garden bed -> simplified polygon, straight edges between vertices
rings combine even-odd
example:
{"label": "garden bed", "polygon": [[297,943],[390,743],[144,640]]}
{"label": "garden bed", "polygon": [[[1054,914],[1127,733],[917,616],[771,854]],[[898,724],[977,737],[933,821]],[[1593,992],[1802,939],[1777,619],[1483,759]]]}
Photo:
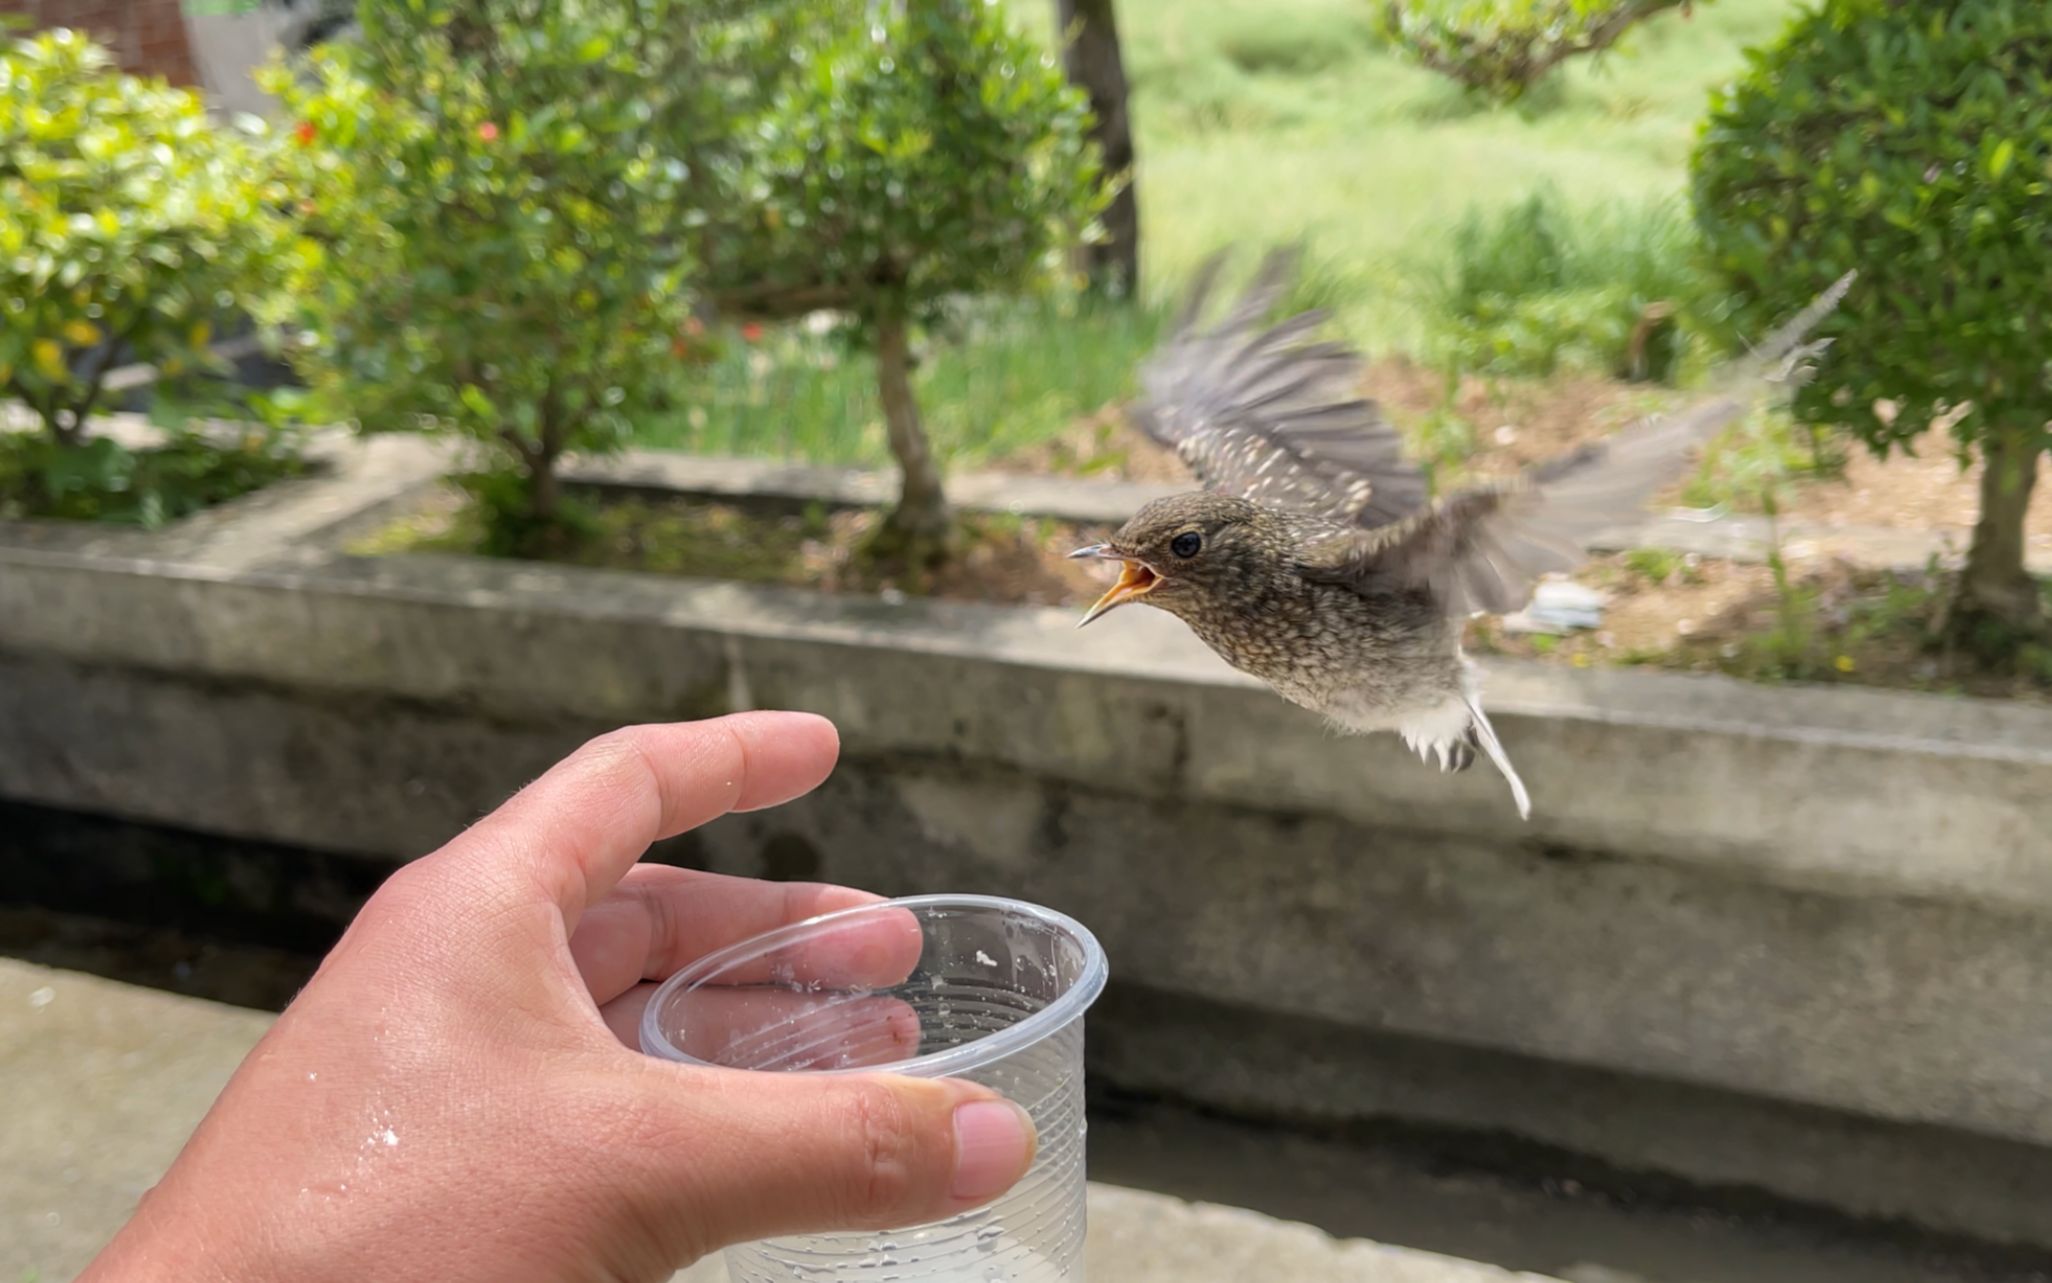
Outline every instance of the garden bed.
{"label": "garden bed", "polygon": [[[938,569],[912,569],[878,563],[864,551],[882,515],[876,508],[754,500],[733,501],[587,485],[572,492],[582,516],[546,553],[546,560],[572,565],[813,588],[831,592],[925,596],[1000,604],[1052,605],[1089,601],[1110,582],[1102,568],[1068,560],[1067,552],[1104,536],[1105,528],[1043,517],[984,512],[965,512],[958,517],[956,556]],[[424,552],[479,554],[492,543],[478,507],[458,485],[436,489],[415,509],[347,545],[350,552],[367,555]]]}
{"label": "garden bed", "polygon": [[[2052,655],[2029,648],[2005,671],[1988,671],[1928,645],[1945,596],[1945,576],[1930,566],[1892,565],[1879,549],[1867,557],[1832,555],[1808,537],[1786,537],[1787,592],[1764,562],[1646,549],[1598,557],[1574,577],[1608,597],[1601,627],[1560,636],[1513,631],[1494,619],[1476,620],[1468,631],[1473,650],[1578,666],[1643,666],[1731,675],[1754,681],[1808,681],[2039,700],[2052,698]],[[589,506],[589,520],[545,556],[557,563],[885,596],[925,596],[996,604],[1082,606],[1103,590],[1103,569],[1068,561],[1069,550],[1101,538],[1149,492],[1143,487],[1079,516],[996,510],[1004,473],[961,478],[979,497],[961,506],[956,560],[932,571],[880,565],[863,553],[888,484],[793,484],[769,496],[629,480],[638,465],[631,463],[574,492]],[[1962,549],[1974,514],[1976,477],[1928,446],[1921,454],[1880,461],[1862,452],[1842,461],[1836,474],[1811,473],[1780,486],[1785,530],[1930,532]],[[1475,437],[1455,468],[1464,476],[1502,475],[1601,435],[1632,416],[1679,401],[1683,394],[1595,378],[1462,384],[1457,403],[1463,421],[1500,423]],[[1033,450],[1002,457],[999,467],[1019,479],[1069,475],[1179,489],[1193,484],[1179,462],[1107,408]],[[360,554],[480,553],[491,546],[484,523],[460,489],[450,485],[349,543]],[[1719,500],[1743,510],[1762,451],[1809,452],[1785,429],[1733,433],[1664,493],[1656,508]],[[1436,404],[1431,375],[1405,360],[1378,361],[1370,388],[1415,441]],[[2052,552],[2052,510],[2032,521],[2033,546]]]}

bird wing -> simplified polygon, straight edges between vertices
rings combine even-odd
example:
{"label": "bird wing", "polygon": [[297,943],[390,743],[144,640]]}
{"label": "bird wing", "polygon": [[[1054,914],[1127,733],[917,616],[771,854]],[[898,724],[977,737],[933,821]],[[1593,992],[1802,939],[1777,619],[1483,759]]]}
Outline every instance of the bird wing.
{"label": "bird wing", "polygon": [[1157,442],[1175,451],[1205,488],[1282,508],[1308,512],[1347,524],[1371,528],[1394,522],[1423,506],[1428,494],[1424,472],[1404,458],[1402,439],[1373,401],[1359,397],[1363,363],[1360,353],[1341,343],[1307,341],[1325,314],[1308,311],[1271,326],[1263,326],[1296,262],[1294,252],[1278,251],[1268,256],[1249,288],[1214,327],[1200,330],[1198,323],[1225,255],[1207,261],[1164,346],[1142,368],[1143,397],[1132,412],[1138,426]]}
{"label": "bird wing", "polygon": [[1804,376],[1806,360],[1822,352],[1829,340],[1805,344],[1805,336],[1836,306],[1853,279],[1849,272],[1722,379],[1722,390],[1672,418],[1654,415],[1515,479],[1463,489],[1392,525],[1318,540],[1301,552],[1300,569],[1307,577],[1370,591],[1428,590],[1457,620],[1478,611],[1501,615],[1523,608],[1539,576],[1579,566],[1594,535],[1631,515],[1678,472],[1689,451],[1741,416],[1758,395]]}

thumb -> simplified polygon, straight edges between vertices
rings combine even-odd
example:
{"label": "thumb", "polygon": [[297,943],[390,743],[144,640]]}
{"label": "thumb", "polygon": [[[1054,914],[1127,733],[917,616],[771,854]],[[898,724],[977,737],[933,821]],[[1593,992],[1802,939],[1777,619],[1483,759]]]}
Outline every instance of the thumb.
{"label": "thumb", "polygon": [[648,1193],[659,1201],[657,1225],[668,1223],[689,1236],[681,1246],[694,1258],[733,1244],[779,1235],[837,1230],[898,1228],[931,1222],[991,1201],[1023,1177],[1038,1150],[1035,1128],[1025,1110],[988,1089],[965,1081],[917,1079],[887,1075],[837,1076],[765,1073],[660,1065],[653,1078],[655,1134],[684,1141],[644,1156],[657,1164]]}

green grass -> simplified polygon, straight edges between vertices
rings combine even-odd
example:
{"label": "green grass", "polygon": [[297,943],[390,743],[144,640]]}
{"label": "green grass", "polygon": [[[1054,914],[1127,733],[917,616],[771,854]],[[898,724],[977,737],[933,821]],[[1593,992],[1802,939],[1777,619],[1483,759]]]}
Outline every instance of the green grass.
{"label": "green grass", "polygon": [[[1302,236],[1319,255],[1348,264],[1359,287],[1339,311],[1343,328],[1370,347],[1416,351],[1423,335],[1416,269],[1445,247],[1448,231],[1473,208],[1506,207],[1548,184],[1591,208],[1682,193],[1687,155],[1712,88],[1740,69],[1742,48],[1771,39],[1796,9],[1795,0],[1717,0],[1685,21],[1669,16],[1645,25],[1617,56],[1567,66],[1527,110],[1478,110],[1454,85],[1379,48],[1368,27],[1369,0],[1124,0],[1118,8],[1138,134],[1145,287],[1157,296],[1173,289],[1206,254],[1227,243],[1267,245]],[[1021,21],[1048,30],[1052,7],[1043,0],[1009,0]]]}
{"label": "green grass", "polygon": [[[1045,441],[1083,418],[1131,395],[1136,365],[1153,346],[1161,323],[1153,311],[1075,300],[1049,300],[981,309],[929,343],[916,380],[926,427],[942,457],[965,467]],[[673,391],[674,410],[644,420],[637,433],[638,444],[708,453],[768,454],[821,464],[879,465],[889,461],[872,357],[829,336],[793,326],[770,330],[754,345],[729,334],[720,359],[683,377]]]}
{"label": "green grass", "polygon": [[1696,259],[1696,237],[1684,202],[1673,197],[1630,199],[1583,209],[1549,185],[1512,206],[1472,210],[1454,229],[1450,253],[1428,273],[1427,300],[1432,357],[1454,369],[1513,377],[1544,377],[1566,368],[1637,380],[1675,382],[1688,365],[1690,326],[1705,288]]}
{"label": "green grass", "polygon": [[1628,551],[1623,558],[1625,567],[1631,572],[1655,583],[1663,584],[1679,576],[1685,582],[1695,582],[1699,577],[1695,572],[1690,558],[1684,554],[1658,548],[1642,548]]}
{"label": "green grass", "polygon": [[1727,507],[1744,512],[1765,512],[1770,502],[1778,502],[1795,480],[1841,476],[1845,465],[1844,440],[1801,427],[1786,412],[1768,410],[1752,412],[1710,443],[1697,470],[1681,493],[1682,503],[1699,508]]}

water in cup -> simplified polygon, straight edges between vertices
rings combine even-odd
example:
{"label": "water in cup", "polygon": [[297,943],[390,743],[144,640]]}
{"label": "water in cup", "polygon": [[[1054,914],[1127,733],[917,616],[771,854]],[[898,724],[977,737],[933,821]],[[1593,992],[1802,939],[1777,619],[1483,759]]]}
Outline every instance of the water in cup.
{"label": "water in cup", "polygon": [[785,1072],[841,1073],[873,1070],[975,1081],[999,1092],[1028,1111],[1040,1137],[1034,1164],[1016,1186],[990,1205],[932,1225],[887,1233],[839,1233],[787,1238],[730,1249],[725,1258],[733,1283],[1082,1283],[1086,1212],[1083,1014],[1105,984],[1104,953],[1086,929],[1063,915],[1016,901],[979,896],[920,896],[824,915],[709,955],[664,983],[644,1013],[641,1044],[650,1054],[735,1068]]}

